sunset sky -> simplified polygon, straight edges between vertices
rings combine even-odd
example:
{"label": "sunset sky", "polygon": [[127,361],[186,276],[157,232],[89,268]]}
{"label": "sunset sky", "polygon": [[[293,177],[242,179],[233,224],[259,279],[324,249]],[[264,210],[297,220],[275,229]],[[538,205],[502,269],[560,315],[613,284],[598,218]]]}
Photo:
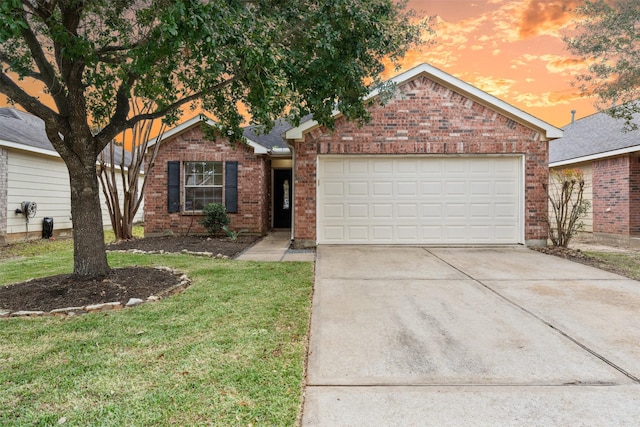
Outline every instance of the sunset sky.
{"label": "sunset sky", "polygon": [[578,2],[574,0],[409,0],[409,8],[416,10],[420,16],[437,16],[433,45],[426,45],[408,54],[403,64],[403,70],[423,62],[429,63],[525,111],[558,127],[564,126],[570,122],[572,109],[577,110],[576,119],[594,113],[593,100],[581,97],[577,87],[572,86],[576,75],[586,69],[583,62],[571,56],[561,38],[573,19],[572,10]]}
{"label": "sunset sky", "polygon": [[[425,61],[531,114],[560,128],[570,122],[572,109],[577,110],[576,118],[580,118],[595,112],[593,100],[581,97],[577,88],[572,83],[585,66],[583,62],[571,56],[561,38],[573,19],[572,11],[578,0],[409,0],[409,8],[415,10],[419,17],[434,16],[436,34],[429,39],[433,42],[408,53],[403,62],[402,72]],[[0,106],[6,105],[6,98],[0,95]],[[390,77],[395,73],[391,69],[385,77]]]}

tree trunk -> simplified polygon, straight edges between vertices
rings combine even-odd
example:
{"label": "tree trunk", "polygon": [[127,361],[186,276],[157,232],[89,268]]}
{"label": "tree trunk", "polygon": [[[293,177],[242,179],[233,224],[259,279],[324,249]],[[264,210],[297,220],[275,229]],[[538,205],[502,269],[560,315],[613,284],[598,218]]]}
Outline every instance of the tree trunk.
{"label": "tree trunk", "polygon": [[107,275],[110,270],[106,256],[106,249],[104,241],[104,233],[100,200],[98,179],[94,159],[93,163],[86,165],[68,165],[71,191],[71,207],[74,235],[74,274],[87,277],[95,277]]}

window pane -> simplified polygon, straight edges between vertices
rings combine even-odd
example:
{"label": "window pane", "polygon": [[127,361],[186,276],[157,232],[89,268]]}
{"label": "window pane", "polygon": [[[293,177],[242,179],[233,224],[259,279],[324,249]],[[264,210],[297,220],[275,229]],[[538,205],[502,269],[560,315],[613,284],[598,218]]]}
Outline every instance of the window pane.
{"label": "window pane", "polygon": [[185,162],[184,167],[185,174],[184,185],[184,193],[185,197],[184,208],[185,211],[201,211],[208,203],[222,203],[222,187],[223,183],[222,176],[222,162]]}

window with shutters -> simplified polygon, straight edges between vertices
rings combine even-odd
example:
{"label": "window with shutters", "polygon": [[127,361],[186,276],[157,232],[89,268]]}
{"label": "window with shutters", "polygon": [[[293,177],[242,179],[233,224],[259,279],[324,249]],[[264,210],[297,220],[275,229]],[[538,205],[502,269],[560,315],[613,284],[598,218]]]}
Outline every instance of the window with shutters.
{"label": "window with shutters", "polygon": [[202,211],[205,206],[210,203],[223,203],[223,162],[184,162],[184,212]]}

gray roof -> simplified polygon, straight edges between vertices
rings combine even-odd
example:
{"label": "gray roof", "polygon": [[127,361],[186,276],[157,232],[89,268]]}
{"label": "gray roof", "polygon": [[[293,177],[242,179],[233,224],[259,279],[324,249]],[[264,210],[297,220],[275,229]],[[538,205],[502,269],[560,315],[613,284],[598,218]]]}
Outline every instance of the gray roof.
{"label": "gray roof", "polygon": [[0,108],[0,139],[8,142],[12,142],[36,148],[56,152],[46,135],[44,122],[39,118],[30,114],[11,108]]}
{"label": "gray roof", "polygon": [[257,125],[249,126],[243,129],[243,133],[244,137],[268,149],[279,148],[288,148],[282,135],[288,130],[293,127],[290,123],[283,119],[277,119],[273,128],[269,133],[264,133],[261,126]]}
{"label": "gray roof", "polygon": [[[276,120],[273,128],[270,132],[266,134],[262,132],[262,126],[258,125],[254,125],[248,126],[243,129],[243,133],[244,137],[268,149],[279,148],[288,148],[284,136],[285,132],[293,128],[294,126],[286,120],[282,118]],[[312,119],[312,115],[307,115],[301,118],[301,123]]]}
{"label": "gray roof", "polygon": [[[563,162],[590,156],[605,157],[609,153],[617,150],[626,149],[637,146],[640,152],[640,131],[624,131],[624,121],[615,119],[603,112],[599,112],[578,120],[564,127],[564,136],[549,142],[549,163]],[[636,116],[635,122],[640,123],[640,116]]]}
{"label": "gray roof", "polygon": [[[50,151],[53,156],[57,152],[46,135],[44,121],[38,117],[31,114],[7,107],[4,107],[0,109],[0,146],[2,141],[16,143],[25,146],[26,151],[30,148],[41,150]],[[119,164],[122,157],[121,150],[115,150],[115,163]],[[130,152],[125,152],[125,165],[129,162]],[[109,154],[108,149],[105,149],[106,160],[109,158]]]}

